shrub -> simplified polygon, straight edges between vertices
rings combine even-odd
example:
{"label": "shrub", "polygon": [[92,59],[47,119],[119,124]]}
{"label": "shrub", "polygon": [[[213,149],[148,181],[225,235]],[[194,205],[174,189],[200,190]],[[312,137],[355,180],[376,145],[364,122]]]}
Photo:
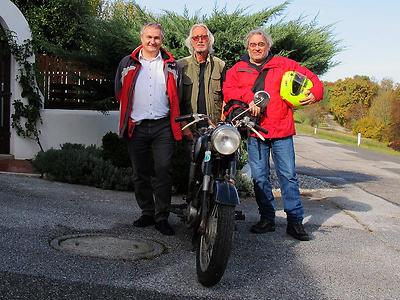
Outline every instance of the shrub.
{"label": "shrub", "polygon": [[114,166],[119,167],[128,168],[126,167],[131,167],[131,163],[128,152],[127,147],[126,141],[120,138],[117,134],[112,132],[108,132],[107,134],[103,136],[102,141],[102,158],[105,160],[110,160]]}
{"label": "shrub", "polygon": [[323,105],[315,104],[317,105],[311,105],[295,111],[295,120],[299,123],[301,123],[309,125],[314,127],[316,126],[320,126],[320,125],[323,121],[327,112],[327,111]]}
{"label": "shrub", "polygon": [[246,174],[244,174],[239,171],[236,176],[236,187],[239,193],[240,197],[253,197],[255,196],[254,191],[254,187],[252,179]]}
{"label": "shrub", "polygon": [[244,167],[248,160],[247,144],[247,140],[243,139],[242,140],[240,144],[238,160],[237,165],[237,169],[240,170]]}
{"label": "shrub", "polygon": [[[68,143],[61,145],[61,149],[51,149],[47,151],[38,153],[32,162],[35,168],[49,179],[57,181],[93,186],[105,189],[128,190],[134,190],[133,179],[133,171],[131,167],[123,167],[130,164],[125,143],[121,141],[115,133],[108,133],[103,138],[103,148],[98,148],[95,146],[85,146],[81,144],[74,144]],[[183,142],[176,145],[173,157],[173,185],[176,191],[182,193],[186,192],[187,188],[189,168],[190,164],[187,142]],[[237,188],[241,196],[254,196],[253,184],[250,178],[243,174],[239,171],[237,175]],[[239,166],[243,165],[247,159],[247,154],[244,143],[242,144],[242,157],[239,162]],[[125,157],[125,161],[120,158]]]}
{"label": "shrub", "polygon": [[299,123],[302,124],[306,123],[307,119],[306,115],[305,114],[300,111],[302,110],[296,110],[295,109],[293,117],[294,116],[295,123]]}
{"label": "shrub", "polygon": [[119,168],[113,165],[111,161],[102,159],[101,150],[93,146],[86,147],[79,144],[63,144],[59,150],[53,149],[43,152],[39,152],[33,161],[34,167],[40,172],[45,175],[50,179],[63,182],[88,185],[106,189],[133,190],[132,172],[132,168]]}
{"label": "shrub", "polygon": [[85,149],[85,146],[83,144],[71,143],[65,143],[61,145],[60,146],[61,150],[77,150],[81,151]]}
{"label": "shrub", "polygon": [[382,137],[382,131],[384,127],[384,126],[380,121],[373,117],[367,116],[369,117],[364,117],[354,123],[352,130],[354,134],[361,133],[363,137],[369,138],[376,139],[380,140]]}
{"label": "shrub", "polygon": [[400,151],[400,139],[389,143],[389,145],[387,145],[396,151]]}
{"label": "shrub", "polygon": [[389,143],[389,147],[390,147],[397,151],[400,151],[400,87],[398,87],[397,91],[398,95],[396,100],[392,100],[391,107],[391,115],[392,123],[386,128],[385,129],[385,137],[390,141]]}

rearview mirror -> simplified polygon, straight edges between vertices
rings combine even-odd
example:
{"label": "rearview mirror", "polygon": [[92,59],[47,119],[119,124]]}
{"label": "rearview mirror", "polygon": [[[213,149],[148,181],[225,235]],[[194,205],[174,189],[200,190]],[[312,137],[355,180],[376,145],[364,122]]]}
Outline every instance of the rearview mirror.
{"label": "rearview mirror", "polygon": [[260,107],[261,111],[263,111],[267,105],[270,99],[270,95],[265,91],[264,90],[260,90],[260,91],[255,92],[253,100],[256,106]]}

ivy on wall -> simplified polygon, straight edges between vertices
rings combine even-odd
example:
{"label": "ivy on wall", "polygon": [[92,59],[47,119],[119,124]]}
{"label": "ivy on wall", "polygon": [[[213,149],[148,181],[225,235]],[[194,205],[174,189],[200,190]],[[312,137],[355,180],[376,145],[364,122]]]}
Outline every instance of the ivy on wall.
{"label": "ivy on wall", "polygon": [[17,79],[22,89],[21,97],[27,99],[27,103],[25,103],[20,99],[13,100],[14,112],[11,116],[12,121],[11,125],[16,131],[17,135],[26,138],[34,139],[37,143],[42,151],[43,151],[39,136],[41,132],[38,128],[38,124],[42,124],[42,119],[40,113],[43,104],[40,92],[37,86],[34,69],[34,63],[29,62],[29,58],[33,55],[33,48],[31,40],[25,40],[24,43],[19,45],[16,41],[15,33],[9,31],[5,31],[5,35],[11,52],[19,66],[18,68],[19,74],[17,75]]}

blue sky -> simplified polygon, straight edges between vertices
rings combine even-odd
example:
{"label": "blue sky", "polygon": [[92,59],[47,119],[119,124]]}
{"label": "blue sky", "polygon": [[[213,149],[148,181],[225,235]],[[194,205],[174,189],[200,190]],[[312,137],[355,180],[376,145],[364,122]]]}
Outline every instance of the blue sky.
{"label": "blue sky", "polygon": [[[284,14],[287,20],[295,19],[301,15],[306,16],[305,20],[311,21],[316,15],[318,24],[322,26],[334,23],[333,32],[338,39],[342,40],[342,44],[346,49],[333,58],[341,64],[333,68],[320,78],[331,81],[356,75],[368,75],[377,82],[385,78],[389,78],[400,84],[400,1],[390,0],[329,0],[292,0]],[[162,13],[164,9],[183,14],[185,4],[192,15],[201,9],[201,14],[210,14],[215,4],[221,9],[226,5],[229,12],[234,11],[236,7],[247,8],[246,12],[251,13],[266,8],[275,6],[284,2],[275,0],[256,1],[246,0],[216,0],[200,0],[196,1],[180,0],[136,0],[138,4],[150,11],[156,13]]]}

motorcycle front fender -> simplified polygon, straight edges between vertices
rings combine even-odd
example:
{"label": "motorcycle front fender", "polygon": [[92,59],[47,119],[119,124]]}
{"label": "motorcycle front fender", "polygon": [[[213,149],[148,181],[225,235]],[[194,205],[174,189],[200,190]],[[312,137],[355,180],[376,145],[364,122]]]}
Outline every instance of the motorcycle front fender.
{"label": "motorcycle front fender", "polygon": [[240,202],[238,193],[236,187],[232,184],[225,181],[215,181],[215,202],[221,204],[225,205],[234,206],[238,205]]}

